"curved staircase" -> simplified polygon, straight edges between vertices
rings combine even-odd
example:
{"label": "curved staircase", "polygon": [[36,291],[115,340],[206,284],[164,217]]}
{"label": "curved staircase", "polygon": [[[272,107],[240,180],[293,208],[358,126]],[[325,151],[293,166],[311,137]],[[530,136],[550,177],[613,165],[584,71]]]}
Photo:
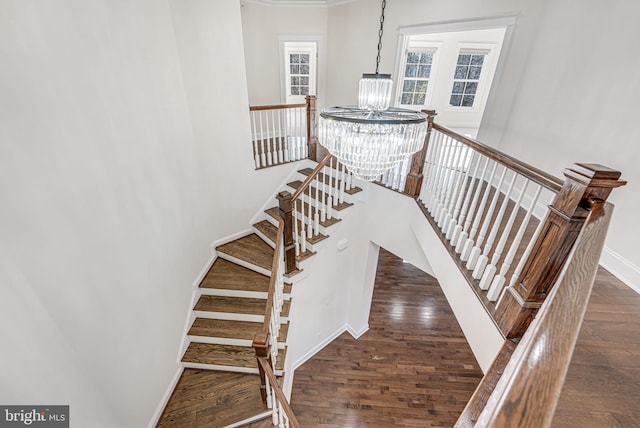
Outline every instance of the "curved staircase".
{"label": "curved staircase", "polygon": [[[260,421],[271,414],[261,399],[256,355],[252,343],[255,334],[262,328],[268,291],[279,216],[279,210],[274,200],[274,207],[265,210],[260,220],[253,225],[253,233],[216,247],[217,258],[198,287],[198,298],[192,310],[192,323],[187,333],[188,345],[182,359],[184,370],[158,422],[158,427],[235,427],[256,421],[269,427],[269,421]],[[344,200],[333,205],[336,216],[321,222],[318,232],[306,239],[307,249],[296,257],[299,269],[285,279],[284,297],[275,374],[283,380],[292,286],[303,263],[317,252],[329,236],[330,229],[340,222],[339,214],[354,204]],[[309,222],[308,215],[315,216],[315,207],[305,202],[299,205],[298,222]],[[338,186],[339,182],[334,173],[331,178],[320,173],[320,179]],[[287,184],[287,190],[294,191],[302,185],[302,181],[298,179]],[[310,196],[324,198],[325,193],[311,186]],[[310,167],[296,172],[303,181],[312,171]],[[362,191],[357,186],[346,190],[346,194],[352,195]]]}

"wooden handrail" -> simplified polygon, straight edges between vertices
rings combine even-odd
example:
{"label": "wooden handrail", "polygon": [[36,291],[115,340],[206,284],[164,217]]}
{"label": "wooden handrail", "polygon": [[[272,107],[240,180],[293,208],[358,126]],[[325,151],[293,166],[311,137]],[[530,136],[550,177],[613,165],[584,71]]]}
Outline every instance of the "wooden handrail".
{"label": "wooden handrail", "polygon": [[306,108],[308,104],[304,103],[301,103],[297,104],[290,104],[270,105],[250,106],[249,109],[250,111],[269,110],[285,109],[294,108]]}
{"label": "wooden handrail", "polygon": [[613,207],[601,199],[590,199],[590,213],[556,285],[552,290],[540,309],[537,316],[515,351],[512,358],[475,426],[480,427],[504,427],[537,428],[550,426],[561,391],[591,292]]}
{"label": "wooden handrail", "polygon": [[280,258],[282,249],[284,232],[284,221],[281,217],[278,221],[278,229],[277,229],[275,246],[271,269],[271,274],[269,284],[268,294],[264,317],[264,320],[261,331],[264,334],[268,336],[275,291],[277,277],[279,274],[278,270],[279,268]]}
{"label": "wooden handrail", "polygon": [[310,175],[304,180],[302,184],[293,194],[291,198],[292,200],[296,200],[302,193],[303,191],[307,189],[312,181],[320,172],[322,168],[328,164],[332,156],[331,154],[327,154],[318,164],[314,169]]}
{"label": "wooden handrail", "polygon": [[[282,247],[284,232],[284,220],[279,218],[279,224],[276,235],[276,244],[272,261],[271,274],[269,284],[268,293],[262,328],[255,333],[252,345],[255,351],[258,361],[263,358],[271,362],[271,354],[269,348],[270,334],[269,329],[274,301],[277,278],[280,273],[278,272]],[[259,370],[261,382],[261,392],[262,398],[266,403],[266,388],[264,382],[265,373],[259,364]]]}
{"label": "wooden handrail", "polygon": [[434,123],[433,128],[444,134],[449,136],[467,145],[479,153],[504,165],[536,183],[556,193],[560,191],[563,181],[556,177],[493,148],[456,132],[444,126]]}
{"label": "wooden handrail", "polygon": [[289,426],[292,428],[300,428],[300,425],[285,395],[280,386],[274,373],[273,372],[269,363],[266,359],[262,358],[258,358],[259,364],[264,372],[268,378],[271,385],[277,397],[277,400],[280,404],[283,410],[287,416],[289,420]]}

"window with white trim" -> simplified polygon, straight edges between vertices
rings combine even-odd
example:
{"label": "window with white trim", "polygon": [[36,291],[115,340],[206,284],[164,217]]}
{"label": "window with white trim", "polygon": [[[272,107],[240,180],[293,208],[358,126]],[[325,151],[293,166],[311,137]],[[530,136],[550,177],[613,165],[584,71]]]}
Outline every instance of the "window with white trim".
{"label": "window with white trim", "polygon": [[459,52],[454,74],[453,83],[449,104],[454,107],[473,107],[475,102],[478,91],[478,87],[482,74],[483,67],[487,54],[486,52]]}
{"label": "window with white trim", "polygon": [[306,95],[316,95],[316,42],[284,42],[284,46],[285,98],[286,103],[297,103],[304,102]]}
{"label": "window with white trim", "polygon": [[400,104],[414,106],[423,106],[425,103],[433,61],[433,52],[418,50],[408,50],[406,53],[401,95]]}

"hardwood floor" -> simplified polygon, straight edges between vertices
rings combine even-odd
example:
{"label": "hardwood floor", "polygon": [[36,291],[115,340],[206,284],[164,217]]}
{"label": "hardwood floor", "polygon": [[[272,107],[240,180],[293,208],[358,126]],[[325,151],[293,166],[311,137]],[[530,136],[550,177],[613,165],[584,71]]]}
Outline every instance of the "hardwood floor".
{"label": "hardwood floor", "polygon": [[302,427],[378,427],[401,426],[407,427],[452,426],[483,375],[436,280],[386,251],[381,250],[369,324],[371,329],[357,341],[345,333],[334,341],[296,371],[291,403]]}
{"label": "hardwood floor", "polygon": [[600,268],[597,275],[595,285],[574,352],[552,425],[555,428],[575,427],[586,428],[617,428],[640,427],[640,296],[604,269]]}

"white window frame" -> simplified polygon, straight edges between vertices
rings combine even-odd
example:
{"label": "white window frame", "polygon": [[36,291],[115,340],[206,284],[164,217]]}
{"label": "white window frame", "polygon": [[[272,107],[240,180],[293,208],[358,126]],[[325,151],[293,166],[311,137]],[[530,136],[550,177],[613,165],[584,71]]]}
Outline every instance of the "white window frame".
{"label": "white window frame", "polygon": [[[478,80],[478,84],[474,99],[473,106],[454,106],[448,105],[447,109],[454,111],[466,111],[473,112],[478,111],[479,107],[484,104],[482,101],[487,95],[487,75],[491,69],[495,68],[495,63],[494,53],[497,45],[492,43],[459,43],[456,58],[460,55],[469,54],[484,54],[485,56],[482,67],[481,74]],[[454,82],[460,79],[455,79],[455,64],[450,75],[450,80],[448,83],[448,96],[451,98]]]}
{"label": "white window frame", "polygon": [[309,54],[309,95],[316,95],[317,91],[317,42],[313,41],[282,41],[282,57],[283,83],[282,94],[283,102],[287,104],[295,104],[305,102],[306,95],[293,95],[290,93],[291,85],[291,77],[289,59],[290,61],[290,54]]}
{"label": "white window frame", "polygon": [[[403,37],[403,46],[399,53],[397,60],[396,74],[397,78],[395,84],[396,88],[395,99],[395,105],[399,107],[411,109],[420,110],[427,106],[433,95],[433,92],[436,84],[435,71],[438,65],[440,43],[436,42],[414,41],[410,41],[408,37]],[[405,77],[405,73],[407,54],[410,51],[414,51],[432,53],[433,56],[430,75],[428,79],[427,91],[425,95],[425,103],[421,105],[412,105],[402,104],[402,96]]]}

